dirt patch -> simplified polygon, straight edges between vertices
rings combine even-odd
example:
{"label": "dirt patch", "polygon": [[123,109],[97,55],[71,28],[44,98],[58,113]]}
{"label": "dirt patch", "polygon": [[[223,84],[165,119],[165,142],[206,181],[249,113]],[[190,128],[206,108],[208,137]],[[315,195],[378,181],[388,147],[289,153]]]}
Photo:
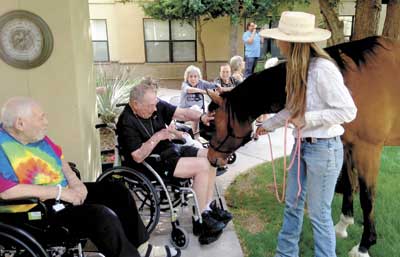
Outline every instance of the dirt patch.
{"label": "dirt patch", "polygon": [[244,228],[252,234],[256,234],[261,232],[264,230],[266,221],[264,221],[261,219],[255,214],[250,214],[243,218],[242,224]]}

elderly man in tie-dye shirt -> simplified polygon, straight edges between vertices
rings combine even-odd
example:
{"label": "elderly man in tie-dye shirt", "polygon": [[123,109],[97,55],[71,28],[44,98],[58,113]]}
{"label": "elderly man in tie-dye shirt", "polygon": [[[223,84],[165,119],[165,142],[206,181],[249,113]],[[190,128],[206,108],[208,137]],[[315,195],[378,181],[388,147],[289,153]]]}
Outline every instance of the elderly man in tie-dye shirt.
{"label": "elderly man in tie-dye shirt", "polygon": [[[180,251],[174,248],[150,246],[147,242],[149,237],[137,211],[135,202],[128,190],[120,184],[107,182],[91,183],[82,183],[71,169],[63,157],[61,148],[46,136],[48,124],[46,116],[39,104],[30,98],[22,97],[15,97],[8,100],[4,105],[1,111],[0,140],[0,199],[14,199],[28,197],[35,197],[41,199],[52,211],[55,206],[54,211],[49,213],[49,221],[67,227],[70,231],[82,233],[89,238],[105,256],[125,257],[154,256],[180,256]],[[66,209],[62,204],[54,205],[55,201],[67,204]]]}

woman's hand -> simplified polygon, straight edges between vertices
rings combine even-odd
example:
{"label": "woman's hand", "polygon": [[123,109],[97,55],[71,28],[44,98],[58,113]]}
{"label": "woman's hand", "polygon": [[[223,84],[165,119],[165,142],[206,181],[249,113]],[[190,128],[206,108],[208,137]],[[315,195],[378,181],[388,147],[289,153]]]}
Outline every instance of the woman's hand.
{"label": "woman's hand", "polygon": [[268,134],[269,132],[268,130],[261,126],[257,127],[255,134],[257,139],[259,136],[260,136]]}
{"label": "woman's hand", "polygon": [[290,120],[288,121],[293,124],[297,129],[300,129],[304,127],[305,125],[305,120],[304,116],[298,117],[300,116],[293,118],[288,119]]}

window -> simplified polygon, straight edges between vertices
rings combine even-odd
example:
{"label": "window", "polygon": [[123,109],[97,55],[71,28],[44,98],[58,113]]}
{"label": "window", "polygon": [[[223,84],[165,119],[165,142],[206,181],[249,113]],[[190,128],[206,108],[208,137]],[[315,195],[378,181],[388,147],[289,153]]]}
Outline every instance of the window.
{"label": "window", "polygon": [[350,15],[342,15],[338,17],[340,21],[343,21],[343,26],[344,24],[343,30],[344,34],[344,38],[346,42],[350,41],[351,35],[352,37],[354,22],[354,16]]}
{"label": "window", "polygon": [[177,21],[164,21],[152,19],[144,19],[144,36],[145,44],[146,62],[191,62],[197,60],[196,41],[196,35],[195,28],[188,23]]}
{"label": "window", "polygon": [[106,20],[104,19],[93,19],[95,20],[90,20],[90,24],[92,37],[93,53],[94,61],[97,62],[105,62],[109,61],[109,51],[108,44],[107,27]]}

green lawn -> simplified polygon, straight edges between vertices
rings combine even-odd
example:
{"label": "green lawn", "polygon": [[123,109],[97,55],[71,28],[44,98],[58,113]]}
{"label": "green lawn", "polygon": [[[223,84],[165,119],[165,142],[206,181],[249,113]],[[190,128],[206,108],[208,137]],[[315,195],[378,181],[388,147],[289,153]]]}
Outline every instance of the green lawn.
{"label": "green lawn", "polygon": [[[275,198],[273,191],[273,177],[270,163],[264,163],[238,177],[227,190],[226,198],[229,206],[234,215],[234,224],[246,257],[259,257],[274,256],[277,235],[280,229],[283,215],[283,204],[279,204]],[[378,187],[375,211],[375,217],[378,236],[378,243],[369,250],[372,257],[383,256],[395,257],[400,255],[400,221],[399,217],[400,209],[399,199],[400,195],[400,147],[386,147],[382,156],[381,169],[378,182]],[[355,198],[355,224],[348,229],[349,235],[348,239],[337,239],[337,251],[338,257],[348,257],[347,253],[354,245],[358,244],[361,237],[362,227],[362,214],[357,194]],[[301,256],[309,257],[313,256],[313,243],[311,226],[308,218],[305,217],[301,242]],[[341,195],[336,195],[333,204],[333,216],[335,224],[339,219],[342,199]],[[278,175],[280,184],[282,177],[282,158],[276,162],[279,171]]]}

